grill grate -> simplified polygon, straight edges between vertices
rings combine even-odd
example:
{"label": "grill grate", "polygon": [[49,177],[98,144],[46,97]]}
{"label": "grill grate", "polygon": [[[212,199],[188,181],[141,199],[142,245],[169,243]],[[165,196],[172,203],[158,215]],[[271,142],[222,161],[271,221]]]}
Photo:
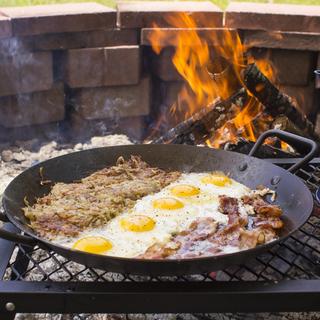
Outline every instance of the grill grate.
{"label": "grill grate", "polygon": [[[249,260],[243,265],[230,267],[226,270],[205,274],[169,277],[149,277],[112,273],[86,267],[70,261],[55,253],[46,251],[37,247],[29,248],[19,245],[15,246],[9,262],[1,262],[8,263],[3,279],[0,283],[0,296],[1,294],[1,283],[8,283],[14,280],[20,283],[25,283],[30,281],[51,283],[66,282],[106,282],[111,283],[132,282],[209,282],[242,281],[247,283],[254,281],[272,281],[304,279],[305,280],[318,280],[320,276],[320,210],[316,204],[314,212],[306,224],[286,240],[275,246],[267,252]],[[297,172],[298,176],[304,180],[314,195],[320,184],[320,161],[308,165]],[[286,168],[290,165],[283,158],[282,166]],[[83,319],[80,315],[78,319]]]}
{"label": "grill grate", "polygon": [[[146,277],[112,273],[98,270],[86,267],[67,260],[55,253],[45,251],[37,247],[31,250],[20,245],[15,247],[16,258],[12,259],[7,269],[6,276],[7,280],[63,281],[173,281],[224,281],[228,280],[249,281],[261,281],[291,279],[320,279],[320,217],[315,209],[315,212],[304,226],[285,241],[275,246],[266,253],[249,260],[245,265],[239,266],[233,266],[225,270],[209,274],[175,277]],[[298,174],[307,184],[313,194],[320,184],[320,166],[310,165],[299,171]]]}
{"label": "grill grate", "polygon": [[320,218],[313,215],[303,227],[285,241],[275,246],[267,252],[255,258],[250,259],[245,265],[239,266],[233,266],[225,270],[214,273],[197,275],[173,277],[149,277],[112,273],[86,267],[70,261],[53,252],[49,252],[39,248],[29,249],[20,245],[16,246],[15,251],[16,258],[9,264],[4,280],[37,281],[156,281],[226,281],[230,280],[249,281],[261,281],[291,279],[320,279]]}

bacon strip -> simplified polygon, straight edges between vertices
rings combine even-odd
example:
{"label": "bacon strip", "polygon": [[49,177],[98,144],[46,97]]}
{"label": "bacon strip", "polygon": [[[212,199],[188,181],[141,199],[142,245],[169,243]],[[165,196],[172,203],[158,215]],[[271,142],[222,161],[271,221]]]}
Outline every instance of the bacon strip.
{"label": "bacon strip", "polygon": [[271,216],[276,217],[280,217],[282,213],[282,211],[280,207],[279,206],[270,204],[260,197],[261,196],[256,196],[256,195],[252,197],[248,196],[244,196],[242,199],[243,203],[246,204],[252,205],[256,213],[263,215]]}
{"label": "bacon strip", "polygon": [[252,206],[254,210],[254,214],[250,213],[249,218],[241,215],[239,210],[240,200],[232,197],[224,196],[219,196],[219,209],[223,214],[228,215],[228,225],[219,224],[212,218],[200,218],[193,222],[187,230],[183,231],[176,235],[166,244],[156,244],[150,247],[140,258],[157,259],[190,258],[204,256],[219,255],[224,253],[224,249],[229,246],[242,250],[256,247],[256,246],[270,241],[276,239],[276,230],[282,227],[283,223],[279,217],[282,212],[278,206],[268,204],[260,195],[255,194],[251,196],[246,196],[241,200],[243,205]]}

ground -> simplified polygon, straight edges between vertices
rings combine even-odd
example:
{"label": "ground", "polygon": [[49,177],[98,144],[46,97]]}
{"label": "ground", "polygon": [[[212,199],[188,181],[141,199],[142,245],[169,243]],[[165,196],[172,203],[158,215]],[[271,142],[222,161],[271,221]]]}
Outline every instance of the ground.
{"label": "ground", "polygon": [[[0,7],[11,6],[37,5],[42,4],[68,3],[73,2],[87,2],[92,0],[4,0],[0,0]],[[312,5],[320,5],[320,0],[235,0],[237,1],[256,2],[265,3],[269,2],[274,3],[286,3]],[[227,7],[227,6],[230,1],[226,0],[210,0],[216,4],[223,9]],[[110,6],[115,7],[116,3],[116,0],[93,0],[94,1],[100,3]]]}

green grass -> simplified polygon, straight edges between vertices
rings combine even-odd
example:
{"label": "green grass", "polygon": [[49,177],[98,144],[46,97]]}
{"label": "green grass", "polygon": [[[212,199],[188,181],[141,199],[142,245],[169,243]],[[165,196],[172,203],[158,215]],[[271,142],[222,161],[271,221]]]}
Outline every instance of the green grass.
{"label": "green grass", "polygon": [[296,4],[313,5],[320,5],[320,0],[275,0],[274,3],[281,3]]}
{"label": "green grass", "polygon": [[[308,5],[320,5],[320,0],[274,0],[271,2],[276,3],[282,3],[291,4]],[[264,3],[268,3],[268,0],[234,0],[232,1],[239,2],[249,2]]]}
{"label": "green grass", "polygon": [[[103,4],[110,7],[115,7],[116,3],[116,0],[0,0],[0,7],[19,6],[28,6],[32,5],[51,4],[72,3],[76,3],[92,1]],[[320,5],[320,0],[273,0],[274,3],[287,3],[291,4],[312,5]],[[220,7],[220,8],[225,9],[230,1],[227,0],[210,0],[214,3]],[[266,3],[269,1],[267,0],[232,0],[234,1],[238,1]]]}
{"label": "green grass", "polygon": [[95,2],[103,4],[110,7],[115,7],[117,3],[113,0],[0,0],[0,7],[22,6],[40,5],[49,4],[55,4],[72,3],[91,2]]}

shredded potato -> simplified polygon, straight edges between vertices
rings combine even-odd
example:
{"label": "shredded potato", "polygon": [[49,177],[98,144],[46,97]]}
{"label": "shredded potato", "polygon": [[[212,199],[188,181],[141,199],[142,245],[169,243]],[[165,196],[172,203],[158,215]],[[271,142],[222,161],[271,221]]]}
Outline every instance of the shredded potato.
{"label": "shredded potato", "polygon": [[[135,201],[149,194],[157,192],[175,180],[180,176],[180,172],[166,172],[160,169],[151,167],[136,156],[132,156],[130,160],[126,161],[122,157],[118,159],[116,166],[103,169],[94,173],[78,182],[70,183],[56,183],[49,194],[41,198],[38,198],[35,204],[32,206],[25,200],[26,207],[23,208],[25,216],[30,219],[31,227],[40,235],[50,239],[57,235],[68,236],[74,236],[78,234],[86,228],[95,228],[103,225],[126,209],[133,207]],[[39,174],[43,177],[42,169]]]}

